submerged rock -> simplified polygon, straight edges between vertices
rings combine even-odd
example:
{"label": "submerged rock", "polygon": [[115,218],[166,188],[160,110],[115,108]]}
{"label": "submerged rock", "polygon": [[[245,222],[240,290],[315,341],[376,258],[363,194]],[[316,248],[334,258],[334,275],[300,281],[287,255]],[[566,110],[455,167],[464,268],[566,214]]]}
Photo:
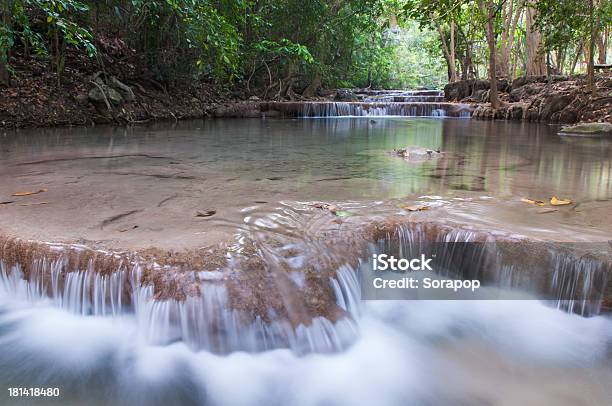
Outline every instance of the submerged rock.
{"label": "submerged rock", "polygon": [[571,126],[564,127],[559,133],[560,135],[581,136],[597,136],[612,135],[612,123],[598,122],[594,122],[592,123],[581,123]]}
{"label": "submerged rock", "polygon": [[438,158],[442,156],[442,152],[439,150],[433,150],[424,148],[416,147],[405,147],[407,148],[395,149],[393,150],[393,154],[398,156],[402,158],[407,161],[414,162],[418,162],[431,159]]}

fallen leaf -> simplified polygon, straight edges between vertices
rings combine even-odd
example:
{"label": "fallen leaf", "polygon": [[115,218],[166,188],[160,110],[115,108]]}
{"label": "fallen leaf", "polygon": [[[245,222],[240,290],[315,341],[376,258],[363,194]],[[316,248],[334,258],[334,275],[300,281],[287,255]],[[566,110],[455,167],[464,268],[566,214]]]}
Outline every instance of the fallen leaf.
{"label": "fallen leaf", "polygon": [[198,211],[196,215],[196,217],[208,217],[212,216],[216,214],[216,210],[209,210],[202,212]]}
{"label": "fallen leaf", "polygon": [[1,200],[0,205],[5,205],[14,203],[14,201],[2,201]]}
{"label": "fallen leaf", "polygon": [[33,202],[35,203],[20,204],[20,206],[28,206],[45,205],[49,203],[47,202]]}
{"label": "fallen leaf", "polygon": [[406,205],[401,207],[403,208],[403,209],[411,212],[420,211],[424,211],[429,210],[429,207],[425,205]]}
{"label": "fallen leaf", "polygon": [[325,203],[316,203],[311,206],[318,209],[333,211],[332,212],[337,210],[337,207],[333,205]]}
{"label": "fallen leaf", "polygon": [[26,196],[33,195],[41,193],[46,192],[49,190],[45,188],[44,188],[37,191],[33,191],[17,192],[12,195],[13,196]]}
{"label": "fallen leaf", "polygon": [[540,206],[544,206],[545,204],[543,201],[539,200],[535,200],[527,198],[522,198],[521,201],[527,203],[536,205]]}
{"label": "fallen leaf", "polygon": [[558,197],[554,196],[550,199],[550,204],[556,206],[564,205],[568,205],[572,203],[572,201],[568,199],[559,199]]}
{"label": "fallen leaf", "polygon": [[548,213],[557,212],[558,210],[559,209],[549,208],[543,208],[545,209],[541,209],[536,213],[540,214],[544,214]]}
{"label": "fallen leaf", "polygon": [[347,211],[337,210],[332,211],[332,213],[339,217],[348,217],[353,216],[353,213],[351,213]]}

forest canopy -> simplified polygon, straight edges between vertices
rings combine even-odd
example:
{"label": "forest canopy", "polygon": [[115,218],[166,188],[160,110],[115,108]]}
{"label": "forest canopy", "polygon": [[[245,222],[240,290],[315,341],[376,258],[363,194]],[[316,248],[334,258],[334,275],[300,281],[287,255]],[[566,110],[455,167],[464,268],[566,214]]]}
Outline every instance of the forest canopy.
{"label": "forest canopy", "polygon": [[77,53],[101,61],[100,54],[114,47],[126,47],[141,56],[156,80],[170,87],[198,80],[212,81],[230,87],[239,87],[264,97],[314,96],[320,88],[353,87],[404,88],[438,88],[447,82],[473,78],[514,78],[525,75],[592,73],[594,63],[606,64],[612,20],[612,0],[333,0],[230,0],[208,1],[186,0],[116,0],[94,1],[57,0],[0,0],[0,84],[9,84],[13,59],[17,54],[44,59],[60,78],[68,56]]}

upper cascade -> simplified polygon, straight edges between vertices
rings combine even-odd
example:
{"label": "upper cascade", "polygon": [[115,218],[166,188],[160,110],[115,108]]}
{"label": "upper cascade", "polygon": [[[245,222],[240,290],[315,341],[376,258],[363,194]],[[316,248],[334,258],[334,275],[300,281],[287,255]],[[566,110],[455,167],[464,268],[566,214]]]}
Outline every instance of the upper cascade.
{"label": "upper cascade", "polygon": [[325,100],[286,102],[270,102],[261,107],[263,112],[280,112],[281,116],[302,117],[356,117],[369,116],[432,117],[442,117],[471,118],[473,108],[470,104],[454,103],[445,102],[444,92],[440,90],[382,90],[360,89],[356,90],[338,89],[333,99]]}

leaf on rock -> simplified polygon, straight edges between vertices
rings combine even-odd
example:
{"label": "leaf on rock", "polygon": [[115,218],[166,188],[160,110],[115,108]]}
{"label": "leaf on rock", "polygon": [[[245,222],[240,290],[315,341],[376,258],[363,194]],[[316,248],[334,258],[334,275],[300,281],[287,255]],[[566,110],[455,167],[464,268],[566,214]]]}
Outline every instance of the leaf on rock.
{"label": "leaf on rock", "polygon": [[353,213],[346,211],[338,210],[334,210],[336,211],[332,211],[333,214],[339,217],[348,217],[353,216]]}
{"label": "leaf on rock", "polygon": [[543,206],[545,205],[544,201],[531,199],[527,198],[522,198],[521,201],[526,203],[533,204],[539,206]]}
{"label": "leaf on rock", "polygon": [[41,193],[46,192],[49,190],[45,188],[43,188],[36,191],[17,192],[12,195],[13,196],[26,196],[33,195]]}
{"label": "leaf on rock", "polygon": [[553,196],[550,200],[550,204],[554,206],[567,205],[571,204],[572,202],[571,200],[567,199],[561,199],[556,196]]}

